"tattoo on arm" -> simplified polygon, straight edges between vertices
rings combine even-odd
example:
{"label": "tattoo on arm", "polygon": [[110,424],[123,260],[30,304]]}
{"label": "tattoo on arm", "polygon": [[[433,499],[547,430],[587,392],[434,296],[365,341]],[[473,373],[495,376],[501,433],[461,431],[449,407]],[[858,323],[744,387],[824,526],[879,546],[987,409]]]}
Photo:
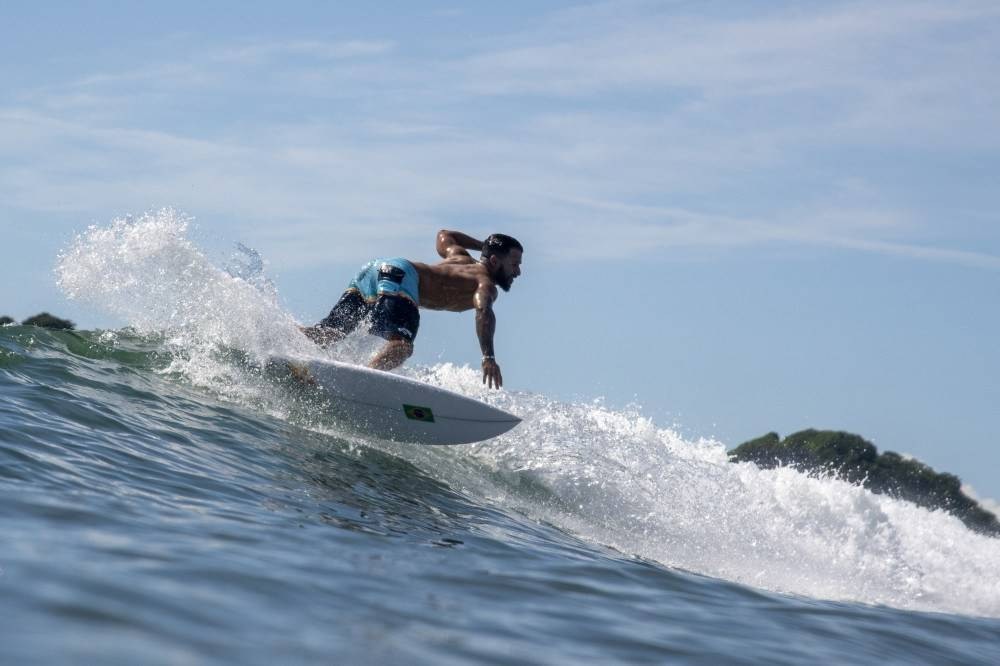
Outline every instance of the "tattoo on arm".
{"label": "tattoo on arm", "polygon": [[496,323],[496,318],[492,306],[492,299],[489,294],[479,290],[474,297],[476,312],[476,331],[480,344],[481,349],[484,356],[494,356],[494,338]]}
{"label": "tattoo on arm", "polygon": [[493,340],[495,331],[496,319],[491,307],[488,310],[476,310],[476,329],[480,344],[481,349],[484,356],[494,356],[494,347]]}

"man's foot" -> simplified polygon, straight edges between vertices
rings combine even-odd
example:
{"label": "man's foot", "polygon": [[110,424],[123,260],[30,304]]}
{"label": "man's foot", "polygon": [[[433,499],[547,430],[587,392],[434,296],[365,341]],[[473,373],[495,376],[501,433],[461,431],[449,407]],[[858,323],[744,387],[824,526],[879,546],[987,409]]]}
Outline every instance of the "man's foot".
{"label": "man's foot", "polygon": [[310,374],[307,366],[288,362],[287,366],[292,377],[301,383],[313,386],[317,385],[317,381]]}
{"label": "man's foot", "polygon": [[300,331],[309,339],[321,347],[325,348],[332,344],[338,342],[346,336],[339,329],[315,325],[310,327],[300,327]]}

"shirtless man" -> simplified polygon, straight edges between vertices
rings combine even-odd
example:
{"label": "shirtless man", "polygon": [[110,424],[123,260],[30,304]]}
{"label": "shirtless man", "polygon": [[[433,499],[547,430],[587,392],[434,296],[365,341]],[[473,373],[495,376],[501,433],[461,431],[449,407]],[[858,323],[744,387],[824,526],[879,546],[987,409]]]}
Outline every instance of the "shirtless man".
{"label": "shirtless man", "polygon": [[[482,242],[460,232],[443,230],[437,234],[436,250],[443,260],[435,265],[413,262],[400,258],[380,259],[367,263],[352,281],[329,315],[314,326],[302,329],[308,338],[324,347],[342,339],[366,319],[371,321],[369,333],[387,339],[386,345],[370,360],[369,367],[384,370],[395,368],[412,355],[414,341],[419,325],[419,307],[457,312],[475,309],[476,331],[482,353],[483,383],[492,388],[502,387],[502,374],[495,358],[493,341],[496,320],[492,305],[498,296],[497,286],[507,292],[520,271],[523,248],[513,237],[495,233]],[[479,250],[482,254],[478,261],[467,250]]]}

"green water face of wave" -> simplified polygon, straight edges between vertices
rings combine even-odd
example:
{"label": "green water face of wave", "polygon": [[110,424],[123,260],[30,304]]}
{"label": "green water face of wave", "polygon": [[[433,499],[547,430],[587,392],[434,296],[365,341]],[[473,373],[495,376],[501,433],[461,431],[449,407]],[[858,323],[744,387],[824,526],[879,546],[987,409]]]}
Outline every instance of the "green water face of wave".
{"label": "green water face of wave", "polygon": [[[109,400],[141,396],[153,401],[178,394],[197,401],[244,407],[258,414],[276,416],[290,425],[326,433],[339,432],[342,428],[330,417],[328,396],[318,389],[293,381],[283,369],[260,363],[241,350],[212,345],[194,350],[172,345],[165,334],[139,334],[129,329],[114,331],[76,331],[52,330],[29,326],[10,326],[0,329],[0,369],[17,373],[22,381],[58,389],[70,395],[84,389],[101,392]],[[171,389],[160,383],[168,382]]]}
{"label": "green water face of wave", "polygon": [[50,357],[65,354],[69,356],[95,360],[107,360],[138,370],[153,370],[162,369],[170,359],[162,350],[162,336],[141,336],[125,331],[75,331],[53,330],[30,326],[8,326],[0,329],[0,367],[14,367],[32,358]]}

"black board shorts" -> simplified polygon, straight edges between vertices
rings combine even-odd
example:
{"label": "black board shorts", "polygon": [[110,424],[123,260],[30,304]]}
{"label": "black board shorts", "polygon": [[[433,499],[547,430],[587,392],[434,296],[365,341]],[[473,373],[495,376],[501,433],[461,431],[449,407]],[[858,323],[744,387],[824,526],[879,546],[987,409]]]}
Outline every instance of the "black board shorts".
{"label": "black board shorts", "polygon": [[388,340],[399,338],[414,342],[419,326],[419,309],[410,299],[404,296],[384,293],[380,294],[372,301],[367,301],[356,289],[350,289],[345,292],[326,318],[320,321],[317,326],[336,329],[347,335],[354,331],[362,321],[370,321],[368,332]]}

